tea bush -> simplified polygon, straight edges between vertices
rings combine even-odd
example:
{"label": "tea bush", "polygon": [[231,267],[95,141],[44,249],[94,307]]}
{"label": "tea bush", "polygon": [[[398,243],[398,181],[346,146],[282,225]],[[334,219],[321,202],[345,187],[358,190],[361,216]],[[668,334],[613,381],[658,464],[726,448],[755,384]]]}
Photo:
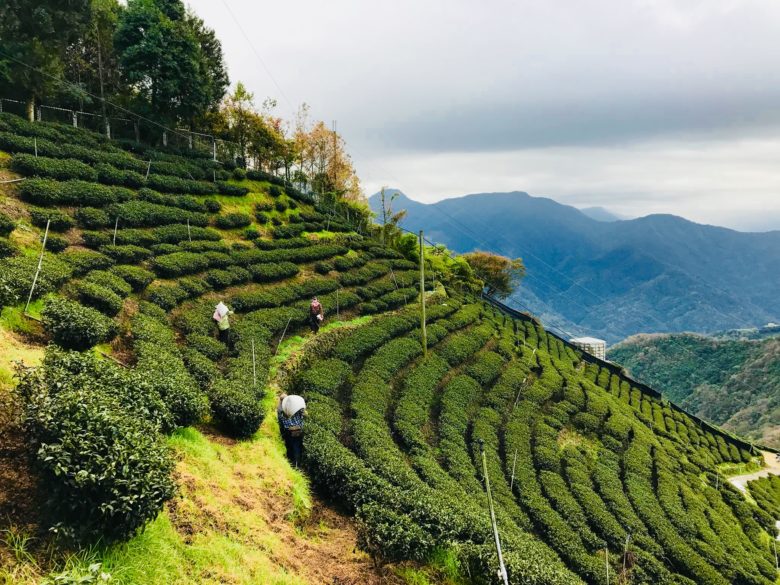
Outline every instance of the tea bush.
{"label": "tea bush", "polygon": [[83,281],[77,285],[76,290],[80,301],[86,305],[94,308],[109,316],[115,316],[122,308],[123,302],[121,297],[110,289],[93,282],[87,281]]}
{"label": "tea bush", "polygon": [[52,297],[47,300],[42,313],[42,320],[44,329],[59,346],[69,349],[83,350],[112,339],[117,333],[117,326],[111,319],[95,309],[84,306],[74,301],[59,297]]}
{"label": "tea bush", "polygon": [[47,209],[32,207],[28,208],[31,218],[31,223],[44,229],[49,221],[49,229],[56,232],[64,232],[69,230],[75,225],[75,221],[69,214],[57,209]]}
{"label": "tea bush", "polygon": [[97,172],[89,165],[73,159],[57,159],[45,157],[37,157],[27,154],[16,154],[11,161],[11,169],[22,175],[33,177],[43,177],[61,180],[77,179],[92,182],[97,182]]}

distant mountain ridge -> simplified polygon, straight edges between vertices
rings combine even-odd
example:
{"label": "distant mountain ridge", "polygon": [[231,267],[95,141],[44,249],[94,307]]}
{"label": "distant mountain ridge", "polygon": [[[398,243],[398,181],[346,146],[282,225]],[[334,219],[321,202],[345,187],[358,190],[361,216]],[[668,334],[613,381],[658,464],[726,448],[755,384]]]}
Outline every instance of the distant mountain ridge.
{"label": "distant mountain ridge", "polygon": [[579,208],[582,213],[591,218],[598,221],[609,222],[620,221],[628,218],[622,217],[601,206],[595,206],[591,207]]}
{"label": "distant mountain ridge", "polygon": [[[747,327],[780,320],[780,232],[745,233],[715,226],[701,225],[673,215],[652,215],[636,219],[608,222],[594,220],[576,208],[522,192],[474,194],[424,205],[400,194],[393,203],[393,210],[408,209],[403,227],[415,231],[424,228],[426,235],[460,253],[480,248],[524,259],[529,274],[509,303],[529,308],[549,324],[572,334],[587,334],[601,337],[612,343],[641,332],[715,331]],[[369,199],[374,211],[381,210],[377,194]]]}

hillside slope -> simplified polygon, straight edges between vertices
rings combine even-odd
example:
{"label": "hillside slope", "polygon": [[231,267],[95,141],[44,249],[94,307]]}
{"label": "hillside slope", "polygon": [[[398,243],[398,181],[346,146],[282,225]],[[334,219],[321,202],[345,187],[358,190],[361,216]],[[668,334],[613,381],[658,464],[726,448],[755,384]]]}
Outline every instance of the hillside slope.
{"label": "hillside slope", "polygon": [[[36,536],[43,551],[61,551],[46,535],[49,527],[80,550],[75,559],[54,555],[53,567],[79,579],[95,559],[119,584],[181,583],[329,582],[340,563],[354,571],[334,577],[346,582],[361,570],[375,580],[401,574],[411,583],[491,583],[497,569],[484,487],[483,450],[511,582],[539,584],[630,582],[769,585],[777,581],[770,544],[775,519],[718,478],[718,470],[756,464],[748,443],[692,417],[605,362],[594,361],[552,335],[535,320],[460,294],[443,275],[425,283],[427,356],[422,343],[417,264],[375,241],[363,222],[350,223],[342,206],[327,205],[264,173],[231,171],[196,153],[169,153],[110,143],[81,131],[0,116],[5,177],[24,180],[3,187],[5,214],[0,278],[4,323],[17,334],[47,346],[41,367],[18,371],[17,406],[26,416],[17,464],[32,461],[28,476],[42,485]],[[284,464],[272,414],[279,390],[294,390],[306,396],[305,470],[317,494],[357,519],[333,524],[319,506],[311,514],[317,525],[294,522],[306,499],[305,481]],[[328,317],[351,320],[302,345],[289,339],[306,331],[309,298],[317,294]],[[35,269],[42,227],[53,227],[28,318],[21,314]],[[220,299],[234,309],[229,334],[218,340],[211,312]],[[23,572],[28,565],[29,543],[15,531],[3,533]],[[379,570],[365,556],[349,550],[352,541],[375,560]]]}
{"label": "hillside slope", "polygon": [[640,379],[664,392],[667,397],[707,420],[771,446],[780,447],[780,338],[771,338],[759,341],[715,339],[696,335],[682,334],[678,335],[644,335],[632,337],[609,350],[609,359],[622,364]]}
{"label": "hillside slope", "polygon": [[[594,335],[613,343],[635,333],[679,331],[711,332],[723,329],[752,326],[780,320],[780,301],[775,292],[780,285],[780,232],[746,233],[698,224],[670,215],[654,215],[638,219],[613,222],[596,221],[575,208],[520,192],[467,195],[427,205],[399,197],[393,204],[394,210],[409,209],[403,226],[413,231],[424,229],[429,237],[461,253],[482,248],[524,260],[529,272],[516,296],[536,314],[550,317],[550,321],[574,333]],[[377,195],[371,198],[372,209],[378,210],[380,206]]]}

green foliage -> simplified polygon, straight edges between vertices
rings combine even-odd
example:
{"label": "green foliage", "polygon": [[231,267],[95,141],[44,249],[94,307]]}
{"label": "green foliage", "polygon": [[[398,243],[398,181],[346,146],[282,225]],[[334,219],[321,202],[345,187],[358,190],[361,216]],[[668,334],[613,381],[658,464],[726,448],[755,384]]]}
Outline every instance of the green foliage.
{"label": "green foliage", "polygon": [[93,308],[86,307],[74,301],[55,296],[48,299],[45,305],[42,315],[43,327],[57,344],[68,349],[83,350],[112,339],[117,333],[117,326],[112,320]]}
{"label": "green foliage", "polygon": [[[46,249],[51,252],[57,253],[61,252],[67,248],[70,244],[67,238],[53,233],[49,233],[46,242]],[[41,235],[41,242],[43,239],[43,235]]]}
{"label": "green foliage", "polygon": [[114,266],[111,270],[111,272],[126,282],[132,287],[134,292],[140,292],[150,285],[154,278],[154,273],[137,266]]}
{"label": "green foliage", "polygon": [[46,206],[61,205],[81,205],[93,207],[101,207],[130,199],[132,192],[115,187],[109,187],[90,182],[78,180],[65,181],[61,182],[49,179],[40,179],[32,178],[21,183],[20,195],[23,200],[34,204]]}
{"label": "green foliage", "polygon": [[237,438],[249,438],[256,432],[263,420],[265,414],[261,402],[254,392],[233,381],[218,381],[210,391],[211,408],[217,421],[226,432]]}
{"label": "green foliage", "polygon": [[[117,391],[116,376],[106,376],[92,363],[83,364],[91,358],[75,355],[52,358],[49,353],[44,371],[28,370],[21,375],[20,390],[26,401],[25,413],[27,425],[38,446],[36,461],[46,485],[48,512],[54,522],[53,531],[82,540],[123,540],[132,536],[159,513],[165,501],[173,497],[175,486],[172,476],[174,462],[155,425],[136,411],[130,411]],[[70,370],[63,376],[49,370],[63,369],[72,370],[77,367],[85,370],[75,377]]]}
{"label": "green foliage", "polygon": [[[26,298],[29,294],[37,267],[38,259],[33,257],[21,256],[17,256],[0,260],[0,305],[5,306],[19,302]],[[72,276],[74,269],[61,259],[67,259],[68,255],[57,257],[45,253],[42,268],[34,290],[33,299],[39,298],[56,290]]]}
{"label": "green foliage", "polygon": [[74,179],[97,182],[97,173],[91,166],[74,159],[56,159],[25,154],[17,154],[12,158],[11,165],[12,170],[25,176],[50,178],[63,181]]}
{"label": "green foliage", "polygon": [[185,224],[188,220],[190,225],[202,227],[207,226],[209,222],[208,215],[203,213],[185,210],[174,207],[170,207],[145,201],[134,200],[112,206],[108,210],[110,215],[114,217],[119,216],[123,226],[140,227],[150,227],[174,224]]}
{"label": "green foliage", "polygon": [[31,223],[36,226],[43,228],[47,226],[47,221],[50,221],[49,230],[57,232],[64,232],[75,226],[75,221],[69,214],[57,209],[47,209],[28,207],[31,218]]}
{"label": "green foliage", "polygon": [[123,303],[122,299],[119,295],[109,288],[100,285],[92,281],[83,281],[77,285],[76,289],[79,300],[84,304],[95,308],[109,316],[114,316],[121,310]]}
{"label": "green foliage", "polygon": [[80,207],[75,214],[75,218],[80,226],[87,229],[99,229],[109,226],[111,222],[108,213],[101,209],[92,207]]}
{"label": "green foliage", "polygon": [[239,212],[233,212],[225,215],[221,215],[216,218],[215,225],[221,229],[233,229],[247,227],[252,223],[252,218],[247,214]]}
{"label": "green foliage", "polygon": [[99,252],[105,255],[120,264],[134,264],[142,262],[150,258],[152,254],[150,250],[136,245],[104,245],[99,248]]}
{"label": "green foliage", "polygon": [[315,362],[311,367],[305,369],[298,374],[295,383],[295,387],[297,392],[304,395],[311,392],[315,392],[327,396],[331,396],[335,394],[349,378],[352,372],[351,367],[345,362],[335,359],[328,359]]}
{"label": "green foliage", "polygon": [[101,270],[97,270],[89,273],[85,276],[84,280],[91,283],[94,283],[109,289],[122,298],[129,296],[133,290],[132,286],[122,278],[114,272],[110,272]]}
{"label": "green foliage", "polygon": [[0,236],[7,236],[16,228],[16,223],[9,216],[4,213],[0,212]]}

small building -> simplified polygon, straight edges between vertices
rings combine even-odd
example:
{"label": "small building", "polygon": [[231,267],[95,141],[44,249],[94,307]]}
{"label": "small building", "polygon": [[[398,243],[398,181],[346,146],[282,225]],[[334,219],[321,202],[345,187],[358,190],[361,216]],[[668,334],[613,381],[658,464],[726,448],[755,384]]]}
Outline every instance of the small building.
{"label": "small building", "polygon": [[591,337],[580,337],[576,338],[573,338],[569,341],[576,347],[600,359],[605,360],[606,358],[606,342],[603,340]]}

